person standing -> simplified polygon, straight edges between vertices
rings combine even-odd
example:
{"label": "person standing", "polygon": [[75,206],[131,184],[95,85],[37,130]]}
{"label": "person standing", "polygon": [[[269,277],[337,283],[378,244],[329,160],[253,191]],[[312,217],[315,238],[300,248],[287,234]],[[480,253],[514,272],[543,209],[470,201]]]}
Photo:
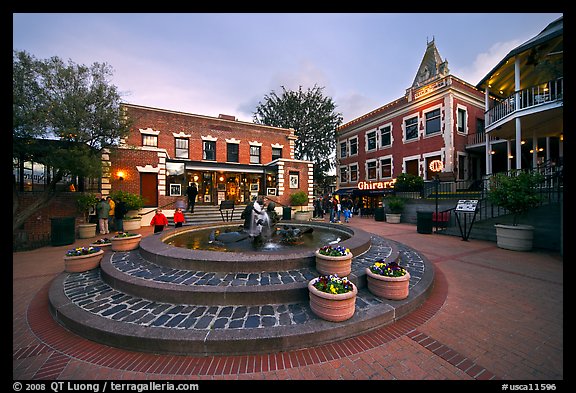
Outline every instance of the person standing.
{"label": "person standing", "polygon": [[109,195],[106,199],[110,207],[109,215],[108,220],[108,226],[109,230],[114,230],[115,228],[115,202]]}
{"label": "person standing", "polygon": [[181,208],[177,207],[176,210],[175,210],[173,219],[175,224],[175,228],[177,228],[182,227],[184,222],[185,222],[185,217],[183,213]]}
{"label": "person standing", "polygon": [[100,234],[109,234],[108,222],[110,206],[106,199],[102,197],[100,202],[97,204],[96,209],[99,225],[100,230]]}
{"label": "person standing", "polygon": [[188,208],[191,213],[195,213],[194,212],[195,203],[198,192],[197,187],[195,183],[191,183],[188,187],[186,191],[186,194],[188,198]]}
{"label": "person standing", "polygon": [[154,226],[154,233],[158,233],[163,231],[164,227],[168,225],[168,221],[165,215],[163,214],[162,209],[158,208],[150,223],[150,225]]}
{"label": "person standing", "polygon": [[128,210],[126,207],[126,203],[124,201],[120,201],[116,204],[115,208],[115,212],[114,219],[115,230],[119,232],[123,232],[124,231],[123,224],[123,220]]}

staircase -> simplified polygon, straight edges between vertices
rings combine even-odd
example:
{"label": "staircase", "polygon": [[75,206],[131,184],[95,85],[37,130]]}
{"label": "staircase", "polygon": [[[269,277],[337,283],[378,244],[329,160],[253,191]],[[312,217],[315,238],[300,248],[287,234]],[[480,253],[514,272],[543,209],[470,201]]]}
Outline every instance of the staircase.
{"label": "staircase", "polygon": [[[226,222],[226,212],[228,212],[228,221],[239,222],[242,220],[240,217],[243,210],[245,209],[246,205],[236,205],[234,210],[224,210],[221,215],[219,206],[207,205],[196,205],[193,213],[186,211],[184,212],[185,220],[184,226],[210,224],[222,222]],[[168,217],[169,227],[173,227],[174,225],[173,217]],[[222,214],[224,217],[223,221]]]}

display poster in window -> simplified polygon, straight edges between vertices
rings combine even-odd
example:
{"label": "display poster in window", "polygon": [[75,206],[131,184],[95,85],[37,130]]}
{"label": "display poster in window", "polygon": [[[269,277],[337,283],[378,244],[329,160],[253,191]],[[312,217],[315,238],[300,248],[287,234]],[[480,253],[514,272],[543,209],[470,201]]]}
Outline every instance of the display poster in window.
{"label": "display poster in window", "polygon": [[295,188],[299,188],[299,178],[298,174],[290,174],[289,177],[289,187],[293,189]]}
{"label": "display poster in window", "polygon": [[181,185],[179,184],[170,184],[170,196],[181,196]]}
{"label": "display poster in window", "polygon": [[267,188],[267,195],[274,196],[278,195],[277,194],[277,192],[276,188]]}

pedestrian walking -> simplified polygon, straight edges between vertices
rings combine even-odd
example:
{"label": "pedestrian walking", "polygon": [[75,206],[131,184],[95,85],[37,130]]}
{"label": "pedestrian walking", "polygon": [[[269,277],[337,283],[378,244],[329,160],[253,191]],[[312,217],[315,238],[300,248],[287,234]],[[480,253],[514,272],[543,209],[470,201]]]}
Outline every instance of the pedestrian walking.
{"label": "pedestrian walking", "polygon": [[96,206],[96,210],[99,224],[100,234],[104,235],[109,233],[108,221],[110,208],[110,204],[106,200],[105,198],[101,198],[101,200]]}
{"label": "pedestrian walking", "polygon": [[175,228],[177,228],[182,227],[185,221],[185,217],[183,213],[181,208],[177,207],[176,210],[175,210],[173,219],[175,224]]}
{"label": "pedestrian walking", "polygon": [[150,223],[151,226],[154,226],[154,233],[158,233],[163,231],[164,227],[168,225],[168,221],[165,215],[163,214],[162,209],[158,208]]}

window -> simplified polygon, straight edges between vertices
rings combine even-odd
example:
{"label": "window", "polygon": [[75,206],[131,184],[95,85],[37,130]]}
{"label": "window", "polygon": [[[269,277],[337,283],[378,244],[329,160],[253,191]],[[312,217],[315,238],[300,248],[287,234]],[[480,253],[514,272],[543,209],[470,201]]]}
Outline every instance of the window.
{"label": "window", "polygon": [[381,159],[380,163],[381,169],[381,179],[391,178],[392,176],[392,163],[391,158],[383,158],[385,159]]}
{"label": "window", "polygon": [[391,145],[391,126],[387,126],[380,129],[380,147],[386,147]]}
{"label": "window", "polygon": [[188,142],[189,142],[187,138],[175,138],[175,157],[178,158],[188,158]]}
{"label": "window", "polygon": [[272,161],[276,160],[277,159],[282,158],[282,148],[278,148],[274,147],[272,149]]}
{"label": "window", "polygon": [[348,181],[348,168],[345,166],[341,167],[340,168],[340,182],[343,183],[347,183]]}
{"label": "window", "polygon": [[239,144],[235,143],[227,143],[227,162],[239,162]]}
{"label": "window", "polygon": [[345,141],[340,143],[340,158],[345,158],[347,155],[347,142]]}
{"label": "window", "polygon": [[366,163],[367,173],[367,179],[370,180],[376,180],[377,176],[376,175],[376,161],[371,161]]}
{"label": "window", "polygon": [[377,145],[376,144],[376,131],[371,131],[366,134],[366,139],[367,137],[366,144],[366,151],[368,151],[375,150]]}
{"label": "window", "polygon": [[251,145],[250,148],[250,163],[255,164],[259,164],[260,162],[260,153],[261,149],[260,146],[255,146]]}
{"label": "window", "polygon": [[143,134],[142,137],[142,146],[158,147],[158,137],[155,135],[149,135]]}
{"label": "window", "polygon": [[216,159],[216,141],[203,141],[203,159],[206,160],[210,160],[215,161]]}
{"label": "window", "polygon": [[358,139],[359,138],[355,137],[351,139],[350,140],[350,156],[357,155],[358,153]]}
{"label": "window", "polygon": [[460,132],[464,133],[466,130],[465,126],[466,124],[466,112],[464,109],[458,108],[457,113],[457,131]]}
{"label": "window", "polygon": [[477,118],[476,121],[476,133],[484,133],[485,131],[485,123],[484,119]]}
{"label": "window", "polygon": [[419,138],[418,137],[418,117],[414,117],[409,119],[405,120],[405,139],[406,141]]}
{"label": "window", "polygon": [[440,132],[441,128],[441,126],[440,109],[435,109],[425,114],[426,120],[426,135],[429,135]]}
{"label": "window", "polygon": [[357,164],[351,164],[349,168],[350,168],[350,182],[357,182],[358,180],[358,168]]}

